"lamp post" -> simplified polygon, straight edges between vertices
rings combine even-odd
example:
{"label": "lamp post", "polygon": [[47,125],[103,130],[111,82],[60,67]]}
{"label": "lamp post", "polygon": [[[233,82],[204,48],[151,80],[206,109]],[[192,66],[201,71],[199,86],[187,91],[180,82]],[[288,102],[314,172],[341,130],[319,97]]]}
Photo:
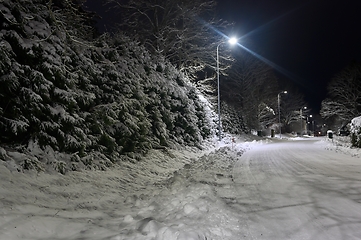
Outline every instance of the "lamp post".
{"label": "lamp post", "polygon": [[[311,122],[308,122],[308,124],[312,124],[312,135],[314,135],[314,120],[309,121]],[[309,115],[309,119],[310,117],[312,119],[313,117],[313,115]],[[309,128],[310,130],[310,127]]]}
{"label": "lamp post", "polygon": [[[216,50],[217,56],[216,55],[217,65],[216,64],[217,72],[217,80],[218,98],[218,120],[219,140],[220,142],[222,138],[221,135],[221,121],[220,104],[220,82],[219,77],[220,79],[219,68],[219,46],[225,42],[221,41],[217,46]],[[237,43],[237,39],[235,38],[231,38],[228,40],[229,44],[233,45]]]}
{"label": "lamp post", "polygon": [[280,108],[280,94],[285,93],[283,94],[287,94],[287,91],[283,91],[279,93],[278,92],[277,98],[278,96],[278,110],[279,124],[280,134],[280,139],[281,137],[281,133],[282,135],[281,130],[282,126],[281,125]]}
{"label": "lamp post", "polygon": [[300,113],[301,125],[300,136],[302,136],[303,128],[303,116],[302,111],[303,109],[307,109],[307,107],[303,107],[300,109]]}

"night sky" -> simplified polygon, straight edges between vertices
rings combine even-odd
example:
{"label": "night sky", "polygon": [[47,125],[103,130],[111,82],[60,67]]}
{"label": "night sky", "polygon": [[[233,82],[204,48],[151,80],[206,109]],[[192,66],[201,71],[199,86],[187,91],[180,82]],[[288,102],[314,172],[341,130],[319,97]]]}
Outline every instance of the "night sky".
{"label": "night sky", "polygon": [[319,110],[321,101],[326,97],[326,91],[327,83],[334,75],[338,73],[353,60],[361,61],[361,1],[355,0],[345,0],[341,1],[335,0],[315,0],[311,1],[295,0],[219,0],[218,8],[223,19],[235,22],[235,27],[228,34],[237,34],[241,39],[240,43],[274,63],[287,71],[278,70],[278,76],[286,81],[294,81],[306,98],[309,105],[315,112]]}
{"label": "night sky", "polygon": [[[361,61],[361,0],[313,0],[309,1],[301,0],[217,0],[219,14],[222,19],[235,23],[234,28],[229,30],[226,34],[239,36],[241,44],[275,64],[277,74],[284,82],[293,81],[305,96],[308,103],[315,113],[319,110],[321,101],[326,97],[327,82],[331,80],[334,75],[338,73],[353,60]],[[105,22],[110,22],[113,16],[101,9],[101,0],[87,0],[92,9],[97,11],[104,18],[98,25],[103,26]]]}

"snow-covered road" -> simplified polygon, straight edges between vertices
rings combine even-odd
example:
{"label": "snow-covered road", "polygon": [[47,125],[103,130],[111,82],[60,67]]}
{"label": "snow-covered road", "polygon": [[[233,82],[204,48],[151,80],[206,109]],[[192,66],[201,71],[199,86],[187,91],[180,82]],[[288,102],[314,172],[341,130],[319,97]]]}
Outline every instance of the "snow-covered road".
{"label": "snow-covered road", "polygon": [[[46,239],[69,240],[230,240],[250,239],[305,240],[334,240],[361,239],[361,159],[358,150],[333,144],[325,138],[296,139],[291,137],[286,140],[264,138],[257,141],[238,139],[234,142],[227,140],[210,144],[208,150],[196,150],[152,151],[144,160],[137,162],[121,162],[119,167],[101,171],[68,172],[65,176],[58,173],[19,172],[11,165],[12,161],[0,161],[0,240],[42,240]],[[19,156],[8,151],[7,158]],[[348,153],[343,155],[340,150]]]}
{"label": "snow-covered road", "polygon": [[233,174],[236,200],[228,204],[242,215],[243,228],[246,239],[328,239],[361,239],[361,159],[333,151],[325,150],[316,138],[292,141],[280,141],[255,147],[251,150],[246,152],[236,164],[233,170]]}

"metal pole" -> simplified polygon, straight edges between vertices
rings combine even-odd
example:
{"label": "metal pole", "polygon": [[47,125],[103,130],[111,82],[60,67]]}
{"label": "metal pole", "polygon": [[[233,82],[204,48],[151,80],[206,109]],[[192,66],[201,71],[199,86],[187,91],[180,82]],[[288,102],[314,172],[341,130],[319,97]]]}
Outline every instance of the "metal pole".
{"label": "metal pole", "polygon": [[277,94],[279,95],[277,95],[278,101],[278,109],[279,121],[280,137],[281,139],[282,133],[282,127],[281,123],[280,108],[280,99],[281,101],[280,94],[284,93],[282,94],[287,94],[287,91],[283,91]]}
{"label": "metal pole", "polygon": [[221,121],[220,104],[220,89],[219,72],[219,47],[221,43],[217,45],[217,80],[218,96],[218,123],[219,137],[219,141],[221,141]]}
{"label": "metal pole", "polygon": [[[220,107],[221,109],[220,94],[220,82],[219,77],[220,79],[219,66],[219,46],[225,42],[220,42],[217,46],[217,79],[218,97],[218,120],[219,136],[219,140],[220,142],[222,138],[221,127],[221,114]],[[238,41],[234,38],[230,38],[228,42],[231,44],[234,44]]]}
{"label": "metal pole", "polygon": [[280,110],[280,92],[278,95],[278,107],[279,119],[279,123],[280,135],[280,139],[282,134],[281,131],[281,125]]}
{"label": "metal pole", "polygon": [[301,124],[301,131],[300,135],[302,138],[302,107],[300,110]]}

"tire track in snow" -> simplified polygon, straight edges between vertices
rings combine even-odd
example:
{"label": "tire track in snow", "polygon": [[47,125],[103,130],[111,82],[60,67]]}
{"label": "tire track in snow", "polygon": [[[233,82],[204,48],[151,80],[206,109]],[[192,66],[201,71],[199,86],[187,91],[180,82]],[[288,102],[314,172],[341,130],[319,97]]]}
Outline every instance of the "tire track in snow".
{"label": "tire track in snow", "polygon": [[[281,142],[260,146],[245,153],[235,165],[233,170],[238,206],[233,206],[248,216],[243,218],[248,230],[249,238],[254,239],[338,239],[353,239],[349,237],[359,233],[355,225],[361,226],[360,222],[350,215],[351,211],[360,212],[361,205],[345,206],[343,211],[339,206],[348,203],[350,199],[344,199],[345,192],[340,192],[338,195],[326,189],[333,184],[339,187],[351,186],[351,200],[359,204],[360,199],[356,197],[358,192],[356,187],[360,187],[360,177],[354,177],[358,170],[352,170],[353,162],[347,166],[343,173],[336,171],[338,164],[334,165],[337,161],[329,161],[331,153],[315,145],[315,141],[300,141],[298,142]],[[325,180],[327,176],[332,176],[333,181]],[[332,206],[340,212],[339,214],[332,210]],[[350,172],[353,177],[345,178]],[[318,181],[318,185],[311,185]],[[344,179],[340,179],[340,175],[344,177]]]}

